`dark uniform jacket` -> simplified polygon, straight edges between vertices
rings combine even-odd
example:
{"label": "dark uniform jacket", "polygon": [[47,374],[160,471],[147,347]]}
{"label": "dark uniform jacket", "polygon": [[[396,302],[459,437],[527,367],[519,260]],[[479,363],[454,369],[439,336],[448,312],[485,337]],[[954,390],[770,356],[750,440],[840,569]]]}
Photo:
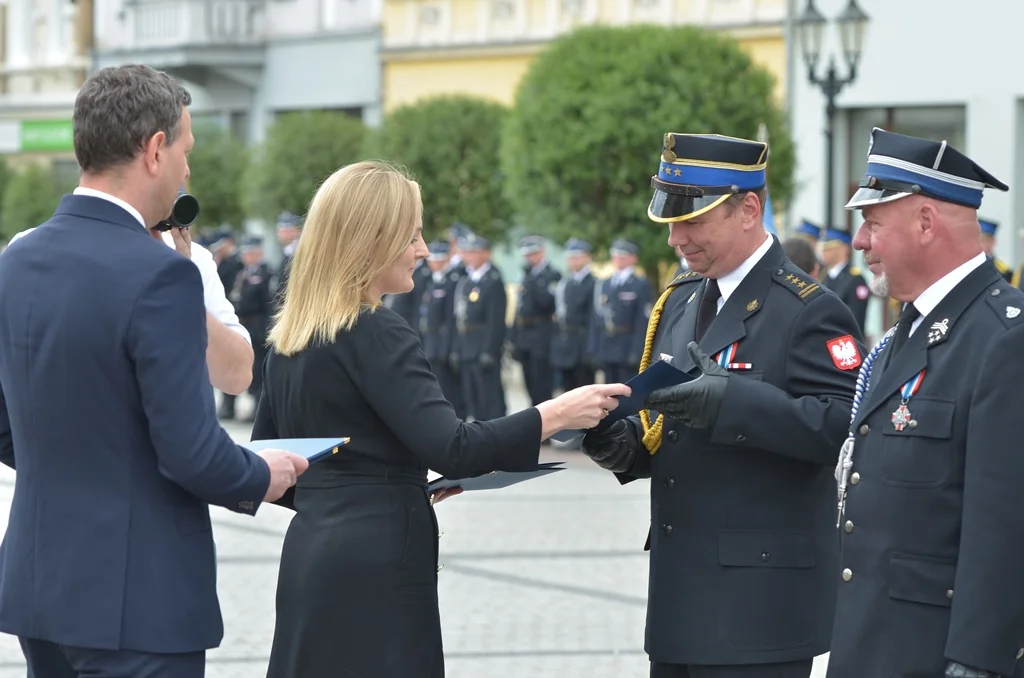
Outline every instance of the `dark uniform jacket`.
{"label": "dark uniform jacket", "polygon": [[264,344],[272,311],[271,270],[265,262],[261,262],[255,266],[242,269],[238,274],[229,296],[234,305],[240,322],[250,334],[254,346]]}
{"label": "dark uniform jacket", "polygon": [[553,318],[556,310],[555,287],[561,279],[561,274],[547,262],[536,271],[532,267],[525,269],[519,294],[511,340],[515,348],[516,358],[521,360],[528,356],[547,359],[550,352]]}
{"label": "dark uniform jacket", "polygon": [[594,311],[594,295],[595,279],[589,271],[578,280],[571,275],[559,281],[555,294],[555,321],[554,334],[552,339],[550,360],[553,367],[557,369],[571,369],[591,358],[587,353],[587,342]]}
{"label": "dark uniform jacket", "polygon": [[650,281],[632,273],[626,280],[617,285],[613,284],[614,276],[598,283],[600,291],[596,299],[593,330],[589,347],[592,353],[602,365],[637,365],[642,354],[645,335],[652,302],[653,293]]}
{"label": "dark uniform jacket", "polygon": [[422,259],[417,265],[413,273],[414,288],[409,292],[401,294],[385,296],[384,305],[393,310],[406,320],[409,325],[417,333],[420,325],[419,320],[420,307],[424,287],[432,275],[428,265]]}
{"label": "dark uniform jacket", "polygon": [[859,269],[848,264],[832,279],[827,273],[822,280],[822,284],[830,289],[849,307],[863,333],[870,292],[867,284]]}
{"label": "dark uniform jacket", "polygon": [[501,360],[506,333],[507,292],[500,272],[492,265],[479,281],[473,281],[468,272],[459,279],[455,292],[455,311],[457,338],[454,350],[462,362],[477,361],[481,354],[486,354],[498,364]]}
{"label": "dark uniform jacket", "polygon": [[419,330],[426,358],[433,364],[439,360],[447,361],[452,351],[454,338],[456,332],[454,313],[454,292],[460,276],[457,270],[446,270],[437,275],[438,281],[433,274],[427,278],[423,289],[420,309]]}
{"label": "dark uniform jacket", "polygon": [[996,257],[989,256],[988,258],[1003,278],[1008,282],[1012,283],[1014,276],[1014,270],[1006,262]]}
{"label": "dark uniform jacket", "polygon": [[[834,608],[838,554],[834,469],[847,429],[861,351],[860,332],[847,306],[786,258],[777,240],[728,298],[699,345],[710,357],[737,346],[730,360],[731,377],[714,427],[705,431],[689,428],[672,419],[664,420],[660,447],[653,456],[641,446],[635,465],[619,481],[651,477],[651,514],[649,592],[645,649],[653,662],[672,664],[752,664],[802,660],[828,652]],[[692,340],[705,280],[693,271],[672,282],[654,337],[653,360],[666,359],[683,372],[695,369],[686,347]],[[628,420],[639,428],[637,417]]]}
{"label": "dark uniform jacket", "polygon": [[[1021,415],[1021,386],[1024,382],[1024,293],[1005,282],[991,263],[984,263],[953,289],[921,323],[886,369],[886,349],[879,354],[852,427],[855,441],[842,528],[842,563],[834,575],[840,586],[828,678],[902,677],[941,678],[948,660],[1008,676],[1024,676],[1024,574],[1021,567],[1024,550],[1024,511],[1021,506],[1024,477],[1024,420]],[[926,370],[918,391],[908,400],[909,422],[898,429],[893,416],[901,403],[901,388],[922,370]]]}

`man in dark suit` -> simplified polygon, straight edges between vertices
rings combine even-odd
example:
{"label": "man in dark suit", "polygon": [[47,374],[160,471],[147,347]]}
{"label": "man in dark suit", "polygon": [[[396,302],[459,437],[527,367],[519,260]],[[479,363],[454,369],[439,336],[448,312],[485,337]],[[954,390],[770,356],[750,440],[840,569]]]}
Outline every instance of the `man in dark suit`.
{"label": "man in dark suit", "polygon": [[681,247],[691,270],[672,281],[653,308],[641,370],[661,359],[698,378],[648,395],[642,415],[618,421],[584,437],[583,451],[625,483],[640,478],[651,478],[650,568],[646,644],[653,678],[808,678],[814,657],[828,651],[836,588],[837,548],[833,471],[838,447],[844,438],[862,353],[860,332],[847,306],[785,257],[781,245],[762,226],[768,144],[712,135],[667,134],[648,217],[669,227],[669,245]]}
{"label": "man in dark suit", "polygon": [[594,313],[594,297],[595,279],[590,270],[591,244],[575,237],[566,242],[564,250],[570,274],[558,282],[555,294],[555,326],[551,346],[550,360],[552,367],[560,371],[563,391],[594,383],[594,357],[587,352],[587,344]]}
{"label": "man in dark suit", "polygon": [[870,298],[870,290],[859,268],[850,265],[852,234],[836,229],[830,228],[825,230],[825,234],[821,247],[822,257],[824,264],[824,273],[819,278],[824,286],[832,290],[851,310],[862,332],[864,331],[868,302]]}
{"label": "man in dark suit", "polygon": [[853,242],[875,274],[873,286],[903,303],[899,320],[865,360],[847,440],[837,468],[841,514],[842,558],[838,599],[828,678],[891,676],[986,678],[1024,676],[1024,579],[1021,575],[1024,523],[1019,496],[1024,477],[1020,391],[1024,378],[1024,293],[1006,282],[980,246],[977,213],[985,187],[1008,191],[1007,186],[947,143],[890,133],[875,128],[862,187],[846,206],[863,211],[864,223]]}
{"label": "man in dark suit", "polygon": [[0,255],[0,461],[17,471],[8,528],[0,552],[0,631],[19,636],[31,677],[196,678],[204,675],[205,650],[218,646],[224,632],[216,592],[215,558],[208,503],[252,515],[263,501],[278,499],[306,467],[305,459],[277,449],[256,455],[235,445],[216,420],[206,361],[207,340],[201,275],[191,261],[163,243],[154,227],[166,217],[188,175],[187,153],[192,145],[187,91],[164,74],[139,65],[98,71],[79,91],[74,110],[74,148],[83,175],[74,195],[64,196],[53,217]]}

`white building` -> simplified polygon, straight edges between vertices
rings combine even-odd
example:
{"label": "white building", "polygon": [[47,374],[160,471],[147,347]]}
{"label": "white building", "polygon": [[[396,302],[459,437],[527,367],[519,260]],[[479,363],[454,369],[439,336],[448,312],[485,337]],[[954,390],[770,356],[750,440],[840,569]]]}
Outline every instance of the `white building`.
{"label": "white building", "polygon": [[380,69],[378,62],[380,0],[95,0],[95,68],[134,62],[165,70],[183,81],[193,95],[192,118],[199,124],[211,121],[233,130],[249,143],[260,142],[275,113],[314,109],[343,111],[374,125],[380,118]]}
{"label": "white building", "polygon": [[[1024,24],[1024,3],[1001,0],[898,0],[858,0],[858,4],[871,18],[856,80],[839,94],[835,122],[833,224],[855,230],[859,223],[859,212],[845,212],[842,208],[863,174],[870,132],[874,125],[895,132],[947,141],[1007,184],[1011,192],[987,191],[978,215],[1000,222],[996,254],[1015,267],[1024,261],[1021,233],[1024,221],[1024,149],[1024,45],[1018,28]],[[809,84],[799,43],[791,44],[797,60],[791,81],[791,118],[797,146],[796,183],[799,191],[789,214],[791,223],[806,218],[820,225],[825,218],[825,98],[821,90]],[[817,70],[823,75],[829,57],[834,54],[841,77],[848,72],[834,25],[830,27]],[[813,0],[820,13],[831,20],[841,13],[849,0]],[[877,336],[882,320],[878,301],[874,311],[869,309],[869,332]],[[796,14],[804,10],[805,0],[798,0]]]}

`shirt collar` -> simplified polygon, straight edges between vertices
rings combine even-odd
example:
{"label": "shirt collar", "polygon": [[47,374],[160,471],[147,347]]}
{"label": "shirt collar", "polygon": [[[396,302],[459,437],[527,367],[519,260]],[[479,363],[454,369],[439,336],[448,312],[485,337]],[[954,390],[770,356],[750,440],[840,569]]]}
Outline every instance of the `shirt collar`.
{"label": "shirt collar", "polygon": [[110,194],[94,189],[79,186],[74,189],[73,194],[98,198],[114,203],[129,213],[146,229],[146,225],[140,212],[128,203]]}
{"label": "shirt collar", "polygon": [[613,284],[620,285],[630,278],[629,277],[633,275],[633,267],[631,266],[618,271],[613,274]]}
{"label": "shirt collar", "polygon": [[485,262],[480,268],[476,269],[470,271],[470,277],[473,282],[479,282],[486,273],[490,270],[491,266],[491,262]]}
{"label": "shirt collar", "polygon": [[733,271],[717,280],[721,296],[721,304],[728,300],[729,296],[737,289],[745,277],[767,253],[773,244],[773,239],[771,235],[766,234],[766,239],[751,256]]}
{"label": "shirt collar", "polygon": [[585,265],[578,271],[572,274],[573,279],[578,282],[586,278],[586,276],[590,274],[590,269],[589,265]]}
{"label": "shirt collar", "polygon": [[829,271],[828,275],[830,279],[835,279],[844,269],[847,266],[848,262],[842,262],[832,267]]}
{"label": "shirt collar", "polygon": [[981,253],[964,263],[945,275],[925,290],[913,303],[922,318],[927,317],[952,290],[977,268],[986,262],[986,257],[985,253]]}

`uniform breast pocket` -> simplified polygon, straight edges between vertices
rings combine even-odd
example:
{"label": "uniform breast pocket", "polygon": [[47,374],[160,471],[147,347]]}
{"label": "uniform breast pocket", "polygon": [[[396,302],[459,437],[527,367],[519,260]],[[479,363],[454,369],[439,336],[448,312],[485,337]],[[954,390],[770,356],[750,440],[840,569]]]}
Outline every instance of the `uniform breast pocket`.
{"label": "uniform breast pocket", "polygon": [[[940,486],[946,482],[950,473],[952,448],[950,444],[953,428],[955,409],[955,402],[936,399],[913,397],[907,404],[911,420],[899,431],[891,421],[885,422],[883,430],[884,441],[882,465],[882,481],[890,486],[927,488]],[[886,407],[886,412],[894,412],[899,405],[899,400],[893,400]]]}
{"label": "uniform breast pocket", "polygon": [[735,370],[730,370],[730,372],[739,376],[758,381],[763,381],[763,371],[759,370],[749,370],[737,369]]}

